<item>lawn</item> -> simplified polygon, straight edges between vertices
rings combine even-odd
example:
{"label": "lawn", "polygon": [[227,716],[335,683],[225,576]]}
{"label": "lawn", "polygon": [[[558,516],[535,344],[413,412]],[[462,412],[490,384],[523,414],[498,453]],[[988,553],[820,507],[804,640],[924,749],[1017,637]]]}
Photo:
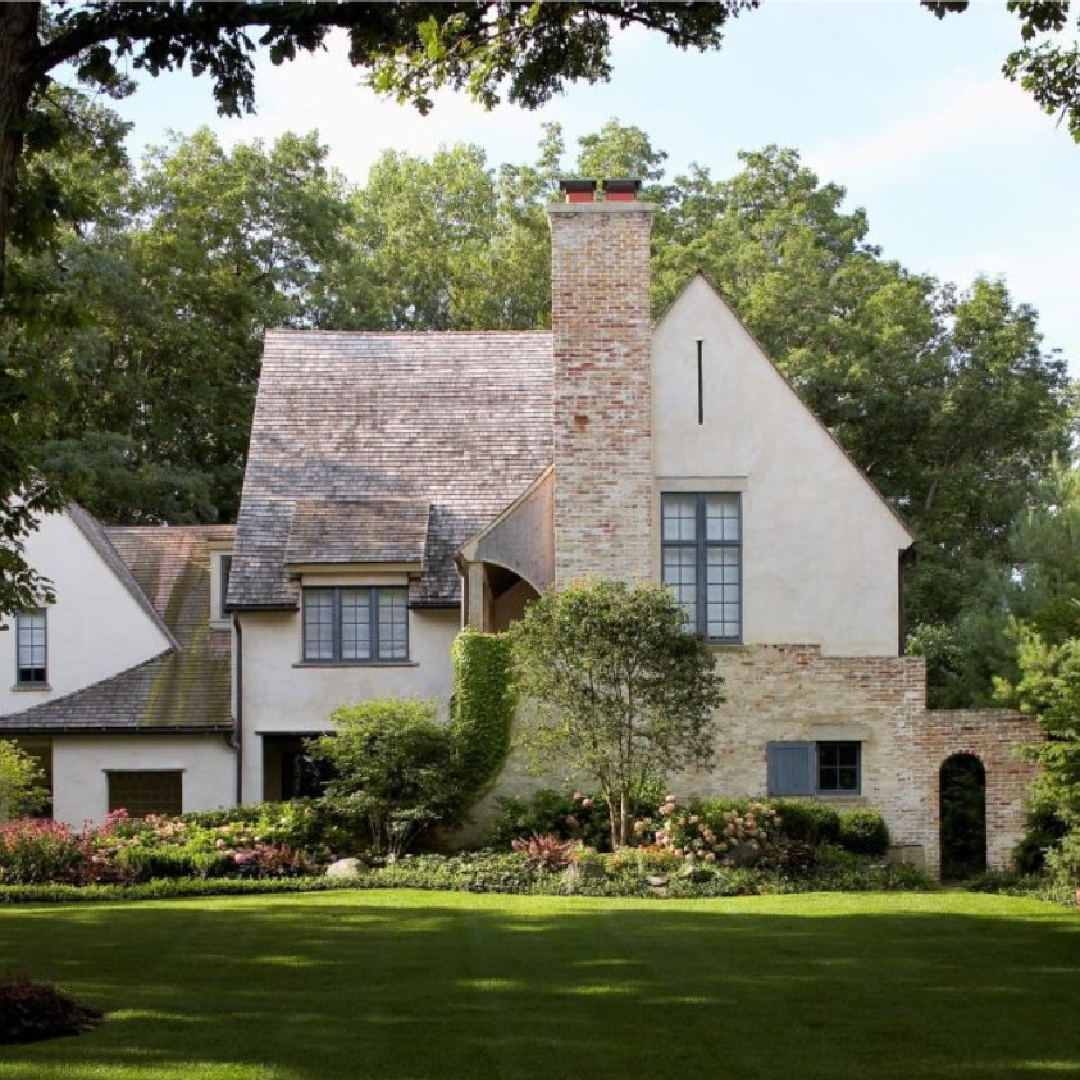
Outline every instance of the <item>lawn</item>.
{"label": "lawn", "polygon": [[961,894],[819,895],[688,902],[605,901],[406,892],[338,893],[278,897],[0,909],[0,965],[54,977],[87,1003],[107,1010],[107,1023],[91,1034],[34,1045],[0,1048],[0,1080],[422,1080],[432,1078],[752,1080],[756,1078],[894,1080],[1080,1077],[1080,916],[1033,901]]}

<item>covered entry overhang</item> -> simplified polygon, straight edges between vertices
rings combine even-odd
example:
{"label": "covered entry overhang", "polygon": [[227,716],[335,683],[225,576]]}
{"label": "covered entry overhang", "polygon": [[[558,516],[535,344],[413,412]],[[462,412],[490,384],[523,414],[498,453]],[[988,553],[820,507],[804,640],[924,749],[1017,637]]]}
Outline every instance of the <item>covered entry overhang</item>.
{"label": "covered entry overhang", "polygon": [[463,577],[463,617],[466,626],[485,631],[501,631],[522,614],[526,606],[554,581],[555,560],[554,517],[554,469],[549,465],[512,504],[460,549],[456,560]]}

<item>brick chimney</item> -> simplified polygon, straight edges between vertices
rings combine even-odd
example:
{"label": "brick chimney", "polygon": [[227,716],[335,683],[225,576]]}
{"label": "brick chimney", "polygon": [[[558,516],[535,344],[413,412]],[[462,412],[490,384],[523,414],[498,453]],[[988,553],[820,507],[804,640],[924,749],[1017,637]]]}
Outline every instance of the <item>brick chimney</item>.
{"label": "brick chimney", "polygon": [[651,326],[649,296],[650,232],[653,206],[637,201],[640,180],[607,180],[602,184],[603,200],[597,202],[592,181],[570,180],[561,184],[565,202],[548,206],[552,240],[552,314],[554,381],[555,582],[560,586],[580,577],[610,577],[630,582],[652,577],[653,487],[651,357]]}

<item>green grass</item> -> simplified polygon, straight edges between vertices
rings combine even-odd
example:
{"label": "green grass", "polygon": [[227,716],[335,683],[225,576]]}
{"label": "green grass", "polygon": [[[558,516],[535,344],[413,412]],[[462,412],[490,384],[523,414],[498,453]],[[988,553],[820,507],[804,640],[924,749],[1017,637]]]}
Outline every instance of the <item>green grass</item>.
{"label": "green grass", "polygon": [[422,1080],[428,1078],[648,1080],[816,1080],[963,1080],[1080,1078],[1080,917],[1074,912],[1028,900],[963,894],[813,895],[688,902],[625,901],[386,892],[0,909],[0,965],[54,978],[86,1003],[107,1010],[107,1023],[92,1034],[40,1044],[0,1048],[0,1080]]}

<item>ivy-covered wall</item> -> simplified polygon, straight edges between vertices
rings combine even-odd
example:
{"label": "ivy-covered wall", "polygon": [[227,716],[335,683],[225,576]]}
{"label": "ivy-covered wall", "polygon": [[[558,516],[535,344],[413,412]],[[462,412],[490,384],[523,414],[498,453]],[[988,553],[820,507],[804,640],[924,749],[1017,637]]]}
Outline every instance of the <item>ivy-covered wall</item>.
{"label": "ivy-covered wall", "polygon": [[467,809],[487,793],[497,778],[509,754],[511,729],[517,701],[512,675],[511,645],[507,634],[488,634],[467,628],[455,638],[452,648],[454,675],[454,690],[450,726],[455,741],[462,786],[461,795],[463,808]]}

